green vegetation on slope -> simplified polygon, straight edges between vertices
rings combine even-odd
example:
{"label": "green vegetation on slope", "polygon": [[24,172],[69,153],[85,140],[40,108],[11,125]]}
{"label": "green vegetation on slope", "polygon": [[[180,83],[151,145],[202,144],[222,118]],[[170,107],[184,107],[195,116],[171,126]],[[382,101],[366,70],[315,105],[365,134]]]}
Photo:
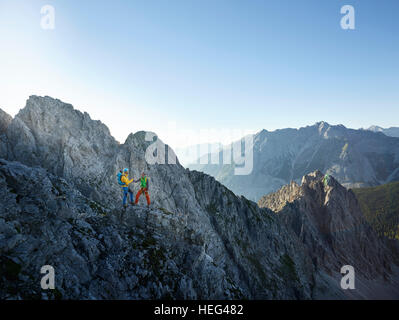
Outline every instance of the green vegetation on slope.
{"label": "green vegetation on slope", "polygon": [[399,182],[395,182],[375,187],[363,188],[357,188],[353,190],[359,202],[366,219],[379,234],[394,239],[399,239]]}

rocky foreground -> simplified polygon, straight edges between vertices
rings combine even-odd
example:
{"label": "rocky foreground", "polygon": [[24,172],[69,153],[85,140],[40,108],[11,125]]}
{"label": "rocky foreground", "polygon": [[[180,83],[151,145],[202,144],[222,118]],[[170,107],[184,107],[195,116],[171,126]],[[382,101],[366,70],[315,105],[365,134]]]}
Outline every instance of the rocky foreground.
{"label": "rocky foreground", "polygon": [[[284,195],[290,202],[282,207],[277,196],[263,208],[243,197],[238,197],[212,177],[199,172],[186,170],[179,164],[147,164],[144,153],[152,142],[146,141],[144,132],[132,133],[122,145],[114,139],[105,125],[76,110],[72,106],[51,98],[32,96],[14,119],[0,110],[0,299],[157,299],[161,298],[184,299],[294,299],[396,298],[395,285],[399,251],[396,242],[378,238],[362,219],[350,192],[335,182],[327,189],[320,188],[319,173],[305,176],[302,188],[311,194],[302,202],[301,191],[293,188],[292,193],[299,196]],[[151,180],[152,207],[131,207],[125,210],[121,209],[121,191],[116,182],[116,172],[127,166],[136,178],[141,171],[146,171]],[[340,288],[340,267],[348,262],[359,268],[359,287],[350,294]],[[40,270],[43,265],[53,265],[56,276],[55,290],[40,290]],[[337,232],[337,226],[345,228],[345,232]],[[168,148],[158,139],[159,145]]]}

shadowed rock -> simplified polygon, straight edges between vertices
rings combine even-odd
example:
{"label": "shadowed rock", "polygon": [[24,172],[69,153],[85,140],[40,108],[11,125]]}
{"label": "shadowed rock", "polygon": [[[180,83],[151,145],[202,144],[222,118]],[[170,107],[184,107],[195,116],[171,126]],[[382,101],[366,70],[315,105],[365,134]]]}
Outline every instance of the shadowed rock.
{"label": "shadowed rock", "polygon": [[[330,176],[328,181],[324,182],[324,176],[320,171],[316,171],[303,177],[301,186],[293,182],[274,193],[262,197],[258,203],[260,207],[266,207],[274,210],[279,218],[295,232],[308,251],[317,269],[323,270],[329,275],[338,279],[342,277],[338,272],[343,265],[352,265],[356,271],[356,278],[361,289],[346,293],[358,298],[384,298],[388,297],[380,289],[373,292],[372,288],[385,286],[388,292],[395,287],[399,279],[397,267],[399,263],[399,249],[398,242],[379,237],[366,221],[362,213],[356,198],[352,191],[345,188]],[[399,298],[399,290],[395,290],[393,297]]]}

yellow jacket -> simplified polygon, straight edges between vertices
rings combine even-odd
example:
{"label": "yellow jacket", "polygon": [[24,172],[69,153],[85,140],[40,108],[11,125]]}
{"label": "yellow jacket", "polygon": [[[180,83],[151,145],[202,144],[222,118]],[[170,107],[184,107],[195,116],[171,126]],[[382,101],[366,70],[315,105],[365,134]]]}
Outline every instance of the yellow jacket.
{"label": "yellow jacket", "polygon": [[121,182],[126,184],[123,186],[125,187],[129,186],[128,185],[134,181],[134,179],[133,177],[130,181],[128,178],[128,175],[127,174],[123,174],[121,178]]}

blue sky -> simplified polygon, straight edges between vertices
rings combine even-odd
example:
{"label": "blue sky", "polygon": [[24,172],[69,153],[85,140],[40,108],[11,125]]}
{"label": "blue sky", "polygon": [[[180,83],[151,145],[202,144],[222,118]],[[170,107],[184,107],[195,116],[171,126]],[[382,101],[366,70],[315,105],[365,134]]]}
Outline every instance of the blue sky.
{"label": "blue sky", "polygon": [[[252,130],[305,126],[322,120],[355,128],[366,127],[375,124],[386,127],[399,125],[399,1],[378,0],[272,0],[143,0],[139,1],[61,0],[0,0],[0,107],[14,116],[31,94],[48,95],[68,102],[109,126],[113,135],[122,143],[129,133],[142,129],[156,131],[163,140],[176,147],[202,141],[196,140],[198,130],[212,128]],[[340,8],[348,3],[356,9],[356,30],[342,30],[340,26]],[[42,30],[40,8],[47,3],[55,7],[55,30]],[[170,132],[171,123],[176,125],[180,131]],[[211,137],[215,142],[220,137]]]}

